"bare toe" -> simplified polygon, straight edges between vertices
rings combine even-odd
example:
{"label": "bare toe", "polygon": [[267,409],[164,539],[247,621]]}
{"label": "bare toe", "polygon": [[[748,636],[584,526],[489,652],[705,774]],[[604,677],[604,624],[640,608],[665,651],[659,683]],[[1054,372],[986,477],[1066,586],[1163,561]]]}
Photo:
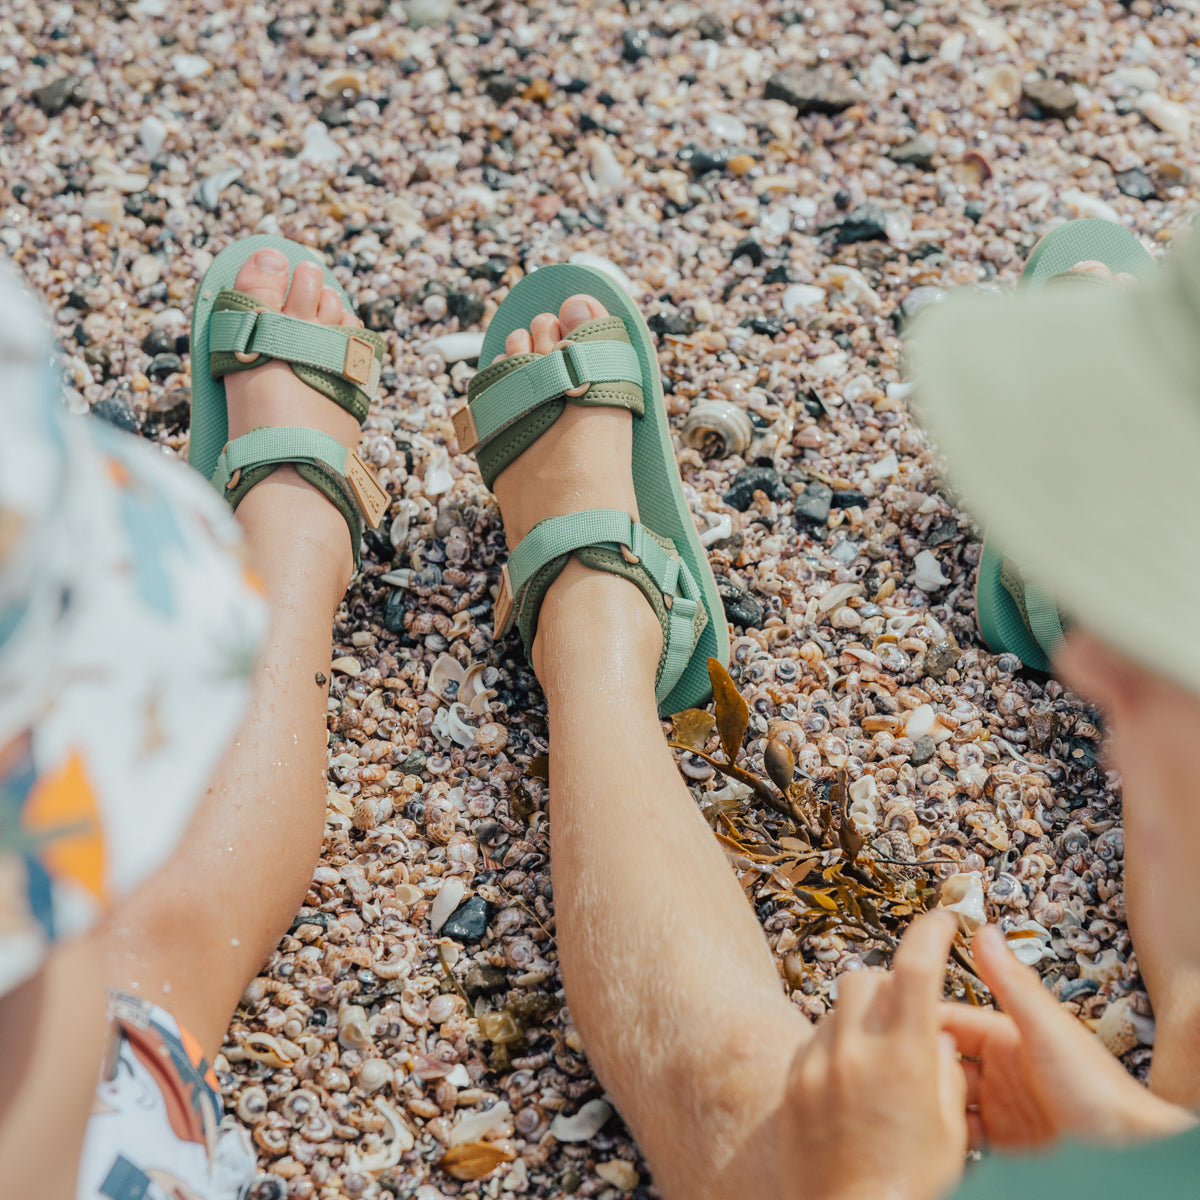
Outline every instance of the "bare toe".
{"label": "bare toe", "polygon": [[569,297],[561,307],[559,317],[564,335],[585,322],[607,316],[607,310],[595,298],[582,294]]}
{"label": "bare toe", "polygon": [[257,252],[244,263],[236,278],[235,288],[250,295],[256,300],[276,311],[282,308],[288,287],[289,267],[287,258],[278,250],[267,248]]}
{"label": "bare toe", "polygon": [[341,298],[332,287],[326,286],[321,290],[317,313],[317,319],[320,323],[328,325],[337,325],[341,323],[341,315],[343,311]]}
{"label": "bare toe", "polygon": [[1097,260],[1085,260],[1075,264],[1072,270],[1077,272],[1096,275],[1102,277],[1111,277],[1111,270],[1106,264]]}
{"label": "bare toe", "polygon": [[315,263],[301,263],[294,269],[291,287],[283,310],[287,315],[303,320],[316,320],[321,295],[324,285],[324,275],[320,266]]}
{"label": "bare toe", "polygon": [[562,337],[562,330],[557,317],[548,313],[543,313],[535,317],[530,326],[533,337],[533,352],[542,355],[550,353]]}
{"label": "bare toe", "polygon": [[349,312],[342,308],[341,311],[341,318],[340,322],[342,326],[364,327],[364,323],[356,314]]}
{"label": "bare toe", "polygon": [[527,329],[516,329],[508,335],[505,342],[505,349],[506,355],[513,355],[531,353],[533,348],[532,336]]}

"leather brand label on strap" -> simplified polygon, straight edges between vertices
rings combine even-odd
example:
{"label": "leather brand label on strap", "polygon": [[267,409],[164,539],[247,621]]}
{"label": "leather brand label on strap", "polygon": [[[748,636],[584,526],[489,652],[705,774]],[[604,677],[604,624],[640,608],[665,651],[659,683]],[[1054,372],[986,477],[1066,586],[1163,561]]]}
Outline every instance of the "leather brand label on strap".
{"label": "leather brand label on strap", "polygon": [[504,635],[510,627],[513,614],[514,599],[507,562],[502,569],[500,584],[494,607],[494,637],[498,638]]}
{"label": "leather brand label on strap", "polygon": [[344,473],[347,480],[357,499],[369,526],[374,528],[378,526],[390,504],[390,496],[355,452],[350,451],[347,456]]}
{"label": "leather brand label on strap", "polygon": [[370,343],[360,338],[352,336],[348,338],[343,371],[343,376],[348,380],[364,388],[370,384],[374,359],[374,349]]}
{"label": "leather brand label on strap", "polygon": [[451,416],[460,453],[470,453],[478,444],[478,436],[477,429],[473,414],[468,403]]}

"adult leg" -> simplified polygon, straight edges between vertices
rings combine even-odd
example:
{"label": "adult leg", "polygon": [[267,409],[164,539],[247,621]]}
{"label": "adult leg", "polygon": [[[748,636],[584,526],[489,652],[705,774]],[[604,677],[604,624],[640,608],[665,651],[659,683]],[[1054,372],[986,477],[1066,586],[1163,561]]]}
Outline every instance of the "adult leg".
{"label": "adult leg", "polygon": [[[267,645],[256,670],[248,713],[181,845],[171,861],[114,914],[103,931],[108,984],[162,1005],[195,1036],[207,1054],[216,1053],[243,989],[272,950],[303,899],[321,843],[325,809],[326,685],[317,679],[330,663],[332,619],[350,578],[353,561],[345,521],[327,499],[289,468],[281,468],[249,493],[237,510],[254,570],[264,582],[271,620]],[[324,430],[348,445],[357,443],[358,428],[354,418],[299,381],[285,364],[270,364],[227,380],[231,439],[260,425],[305,425]],[[340,298],[324,285],[319,267],[299,266],[289,287],[287,261],[275,251],[261,251],[241,272],[237,285],[266,304],[300,318],[336,325],[344,320]]]}
{"label": "adult leg", "polygon": [[[669,1200],[789,1194],[778,1175],[778,1140],[787,1120],[780,1111],[791,1061],[811,1037],[811,1027],[787,1000],[758,923],[674,764],[657,715],[654,691],[662,634],[652,611],[633,584],[572,562],[547,592],[532,658],[549,704],[551,821],[557,933],[568,999],[591,1061],[647,1155],[659,1187]],[[495,487],[512,546],[540,519],[595,506],[638,513],[630,475],[631,419],[626,411],[569,407],[559,421],[500,476]],[[557,318],[545,314],[508,341],[507,352],[547,352],[566,331],[604,312],[596,302],[574,297]]]}

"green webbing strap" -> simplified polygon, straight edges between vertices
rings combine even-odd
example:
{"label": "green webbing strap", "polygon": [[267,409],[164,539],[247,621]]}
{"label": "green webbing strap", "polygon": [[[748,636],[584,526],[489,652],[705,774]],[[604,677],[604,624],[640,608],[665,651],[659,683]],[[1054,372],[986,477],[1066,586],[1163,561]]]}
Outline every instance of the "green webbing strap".
{"label": "green webbing strap", "polygon": [[212,482],[223,495],[236,472],[270,464],[285,464],[303,462],[322,466],[343,478],[348,454],[346,446],[327,434],[308,428],[282,427],[263,427],[252,431],[230,442],[221,453]]}
{"label": "green webbing strap", "polygon": [[[642,372],[636,352],[628,342],[605,340],[565,344],[548,354],[539,356],[519,367],[504,374],[470,399],[470,407],[479,444],[483,445],[540,406],[559,399],[574,389],[614,383],[636,384],[640,396]],[[629,397],[613,393],[611,404],[629,408],[635,407]]]}
{"label": "green webbing strap", "polygon": [[589,510],[542,521],[527,534],[509,558],[508,573],[514,601],[513,611],[519,620],[529,584],[549,562],[589,546],[623,547],[625,561],[644,570],[667,603],[664,653],[655,697],[661,701],[671,692],[691,657],[695,643],[696,611],[702,595],[688,567],[678,558],[671,556],[643,526],[632,520],[628,513],[609,510]]}
{"label": "green webbing strap", "polygon": [[1064,635],[1061,619],[1057,605],[1047,593],[1036,585],[1026,581],[1024,591],[1027,622],[1032,634],[1045,653],[1048,659],[1052,659]]}
{"label": "green webbing strap", "polygon": [[382,363],[373,339],[358,327],[324,325],[269,311],[249,312],[224,309],[213,313],[210,318],[210,353],[257,354],[299,365],[324,370],[358,388],[370,403],[378,388]]}

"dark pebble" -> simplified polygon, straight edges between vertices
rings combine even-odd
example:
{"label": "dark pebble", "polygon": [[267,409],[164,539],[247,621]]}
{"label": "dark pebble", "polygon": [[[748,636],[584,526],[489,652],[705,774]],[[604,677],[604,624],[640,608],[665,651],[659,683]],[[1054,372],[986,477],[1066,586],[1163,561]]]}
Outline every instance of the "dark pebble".
{"label": "dark pebble", "polygon": [[451,915],[442,927],[440,934],[462,942],[478,942],[486,934],[488,917],[487,904],[483,897],[474,896],[464,901]]}
{"label": "dark pebble", "polygon": [[691,171],[694,175],[701,176],[715,170],[723,171],[733,154],[728,150],[707,150],[690,143],[680,151],[679,162],[682,167]]}
{"label": "dark pebble", "polygon": [[82,78],[74,75],[63,77],[36,89],[32,93],[33,102],[48,116],[59,116],[68,106],[77,106],[83,104],[87,98]]}
{"label": "dark pebble", "polygon": [[490,77],[485,86],[485,92],[496,104],[501,105],[514,98],[521,89],[520,83],[515,77],[505,74],[501,74]]}
{"label": "dark pebble", "polygon": [[436,588],[442,585],[443,575],[441,569],[435,565],[429,565],[414,574],[411,581],[413,586],[417,588]]}
{"label": "dark pebble", "polygon": [[395,633],[402,633],[404,628],[403,620],[406,609],[404,590],[399,588],[394,588],[390,590],[385,606],[383,620],[386,630]]}
{"label": "dark pebble", "polygon": [[1058,999],[1063,1003],[1080,1000],[1088,996],[1096,994],[1099,990],[1099,983],[1093,979],[1076,978],[1072,980],[1068,980],[1063,983],[1058,993]]}
{"label": "dark pebble", "polygon": [[738,473],[731,487],[724,496],[724,502],[740,511],[747,511],[753,500],[754,491],[763,491],[771,500],[780,501],[789,498],[790,490],[774,469],[767,467],[747,467]]}
{"label": "dark pebble", "polygon": [[725,27],[719,18],[710,13],[704,13],[697,19],[695,27],[696,31],[701,38],[718,43],[722,42],[725,37]]}
{"label": "dark pebble", "polygon": [[401,761],[397,768],[405,775],[421,775],[425,770],[428,756],[420,750],[412,752]]}
{"label": "dark pebble", "polygon": [[1076,113],[1078,102],[1073,89],[1070,85],[1056,79],[1033,78],[1024,82],[1022,89],[1024,97],[1046,116],[1063,119],[1072,116]]}
{"label": "dark pebble", "polygon": [[439,279],[428,279],[420,286],[413,295],[412,301],[413,305],[420,305],[427,298],[435,295],[448,298],[450,291],[449,287]]}
{"label": "dark pebble", "polygon": [[862,242],[886,239],[885,214],[879,206],[868,202],[859,205],[836,226],[835,240],[839,246]]}
{"label": "dark pebble", "polygon": [[986,215],[987,210],[987,206],[985,202],[980,200],[975,200],[967,203],[964,208],[964,215],[975,224]]}
{"label": "dark pebble", "polygon": [[958,524],[953,518],[947,518],[934,524],[927,533],[925,539],[925,545],[934,548],[949,545],[957,541],[961,536]]}
{"label": "dark pebble", "polygon": [[834,493],[830,486],[815,480],[807,486],[804,491],[796,500],[793,509],[795,516],[808,524],[820,525],[828,519]]}
{"label": "dark pebble", "polygon": [[858,507],[865,508],[869,502],[868,497],[860,491],[850,489],[832,492],[831,508],[843,508]]}
{"label": "dark pebble", "polygon": [[153,432],[160,430],[171,431],[185,427],[190,422],[191,398],[191,389],[186,387],[175,387],[153,396],[148,404],[147,413],[143,426],[146,431]]}
{"label": "dark pebble", "polygon": [[473,965],[463,978],[463,986],[468,995],[488,994],[507,988],[508,984],[507,974],[503,969],[488,963]]}
{"label": "dark pebble", "polygon": [[774,337],[783,331],[783,323],[780,318],[769,316],[751,317],[747,323],[754,333]]}
{"label": "dark pebble", "polygon": [[113,372],[112,364],[115,348],[111,345],[106,345],[88,346],[84,352],[84,360],[89,366],[98,370],[103,380],[111,379]]}
{"label": "dark pebble", "polygon": [[937,751],[931,736],[925,735],[915,741],[910,756],[910,763],[914,766],[920,766],[930,761]]}
{"label": "dark pebble", "polygon": [[768,269],[764,276],[764,284],[789,284],[795,281],[788,266],[784,265],[777,265]]}
{"label": "dark pebble", "polygon": [[726,615],[729,621],[739,629],[760,628],[765,616],[765,611],[762,603],[725,577],[719,575],[716,580]]}
{"label": "dark pebble", "polygon": [[930,139],[918,136],[892,148],[887,154],[890,159],[899,164],[913,166],[923,170],[932,169],[934,156],[937,149],[936,143]]}
{"label": "dark pebble", "polygon": [[172,351],[156,355],[147,366],[146,372],[150,377],[161,380],[172,374],[181,371],[183,363],[180,357]]}
{"label": "dark pebble", "polygon": [[798,115],[817,113],[829,115],[841,112],[855,104],[858,98],[847,83],[818,71],[804,68],[787,68],[772,74],[764,88],[764,99],[780,99],[796,108]]}
{"label": "dark pebble", "polygon": [[756,267],[762,264],[764,257],[764,251],[761,245],[753,238],[746,238],[737,245],[732,253],[731,260],[735,260],[740,257],[748,257]]}
{"label": "dark pebble", "polygon": [[667,308],[651,315],[647,322],[652,332],[661,337],[665,335],[680,336],[687,336],[694,332],[696,327],[696,322],[691,316],[675,308]]}
{"label": "dark pebble", "polygon": [[119,395],[99,400],[91,409],[92,415],[126,432],[133,433],[138,432],[138,422],[132,410],[126,400]]}
{"label": "dark pebble", "polygon": [[1117,173],[1115,179],[1118,189],[1125,195],[1143,202],[1157,197],[1157,189],[1146,173],[1138,167],[1130,170]]}
{"label": "dark pebble", "polygon": [[1081,738],[1069,738],[1067,744],[1068,748],[1065,757],[1069,764],[1087,770],[1092,770],[1097,765],[1098,759],[1095,745]]}
{"label": "dark pebble", "polygon": [[925,674],[937,680],[943,679],[947,672],[956,665],[961,654],[961,650],[956,641],[949,639],[935,644],[928,652],[925,657],[924,666]]}
{"label": "dark pebble", "polygon": [[460,326],[464,329],[477,323],[482,320],[485,309],[485,303],[482,298],[468,292],[452,292],[447,297],[447,304],[449,312],[458,318]]}
{"label": "dark pebble", "polygon": [[376,332],[383,332],[392,329],[394,325],[394,318],[397,302],[394,297],[382,297],[369,303],[362,308],[361,314],[365,327]]}
{"label": "dark pebble", "polygon": [[622,58],[628,62],[636,62],[647,56],[649,52],[648,48],[649,34],[644,30],[625,30],[622,34]]}

